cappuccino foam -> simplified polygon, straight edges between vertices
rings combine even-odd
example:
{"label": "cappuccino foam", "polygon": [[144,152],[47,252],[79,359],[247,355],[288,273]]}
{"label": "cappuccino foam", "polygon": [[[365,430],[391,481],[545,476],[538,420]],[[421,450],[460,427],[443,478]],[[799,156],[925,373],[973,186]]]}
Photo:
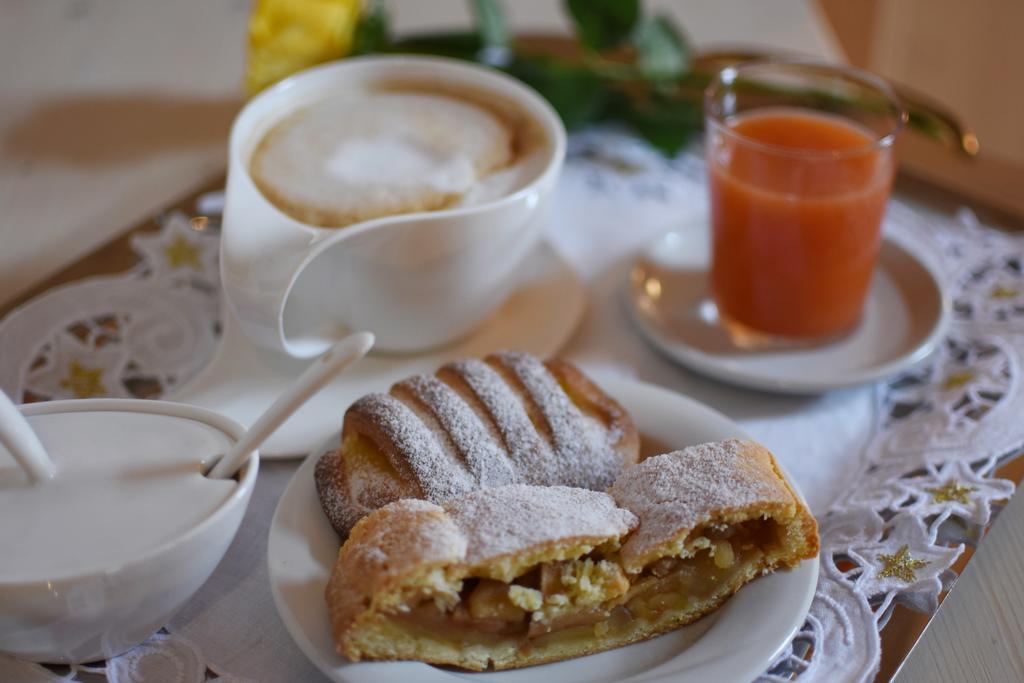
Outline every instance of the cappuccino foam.
{"label": "cappuccino foam", "polygon": [[513,133],[496,114],[467,101],[432,93],[364,92],[327,98],[291,114],[274,126],[259,143],[251,159],[250,174],[262,193],[283,211],[304,222],[325,227],[339,227],[387,215],[440,209],[458,203],[482,178],[511,164],[514,157]]}

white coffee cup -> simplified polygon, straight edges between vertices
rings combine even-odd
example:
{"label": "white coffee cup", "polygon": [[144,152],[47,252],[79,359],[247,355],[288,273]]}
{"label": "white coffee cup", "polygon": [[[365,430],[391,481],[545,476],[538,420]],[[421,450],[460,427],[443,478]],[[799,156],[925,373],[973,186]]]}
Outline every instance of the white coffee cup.
{"label": "white coffee cup", "polygon": [[[221,249],[221,273],[227,299],[245,334],[261,345],[298,357],[316,356],[354,328],[375,333],[379,351],[409,352],[438,346],[460,338],[477,326],[510,293],[518,267],[539,239],[545,210],[563,165],[567,135],[555,111],[537,92],[498,71],[450,59],[413,56],[379,56],[348,59],[302,72],[278,84],[251,100],[238,115],[232,128]],[[436,211],[393,215],[339,228],[323,228],[304,223],[279,210],[258,189],[249,172],[250,156],[265,133],[285,116],[328,95],[393,79],[409,83],[439,83],[449,90],[461,88],[510,104],[533,124],[546,140],[527,161],[530,180],[514,191],[493,201]]]}

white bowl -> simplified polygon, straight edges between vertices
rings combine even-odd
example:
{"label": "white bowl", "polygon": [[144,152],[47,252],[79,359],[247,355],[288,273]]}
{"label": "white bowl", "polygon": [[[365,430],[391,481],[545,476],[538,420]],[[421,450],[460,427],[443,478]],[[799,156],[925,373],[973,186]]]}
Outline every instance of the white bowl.
{"label": "white bowl", "polygon": [[[48,576],[0,576],[0,652],[24,659],[45,662],[85,662],[116,656],[148,638],[168,620],[211,575],[232,541],[246,509],[258,470],[259,455],[255,451],[237,476],[235,488],[210,514],[169,540],[125,561],[80,571],[65,568]],[[246,431],[239,424],[212,411],[170,402],[123,399],[91,399],[30,404],[20,408],[28,418],[88,411],[113,411],[162,415],[196,422],[224,433],[233,442]],[[18,523],[7,518],[1,524]]]}
{"label": "white bowl", "polygon": [[[510,293],[525,259],[540,237],[544,218],[564,161],[567,134],[555,110],[535,90],[496,70],[445,58],[395,55],[352,58],[307,70],[286,79],[249,101],[236,118],[231,131],[220,259],[221,275],[227,299],[246,335],[261,345],[299,358],[316,356],[350,331],[363,329],[375,333],[377,350],[400,352],[418,351],[442,345],[467,335]],[[450,89],[461,88],[511,105],[546,137],[546,142],[524,157],[515,189],[497,199],[442,210],[388,216],[340,228],[324,228],[304,223],[281,211],[259,191],[249,172],[250,155],[265,133],[285,116],[326,96],[395,79],[415,84],[437,84]]]}

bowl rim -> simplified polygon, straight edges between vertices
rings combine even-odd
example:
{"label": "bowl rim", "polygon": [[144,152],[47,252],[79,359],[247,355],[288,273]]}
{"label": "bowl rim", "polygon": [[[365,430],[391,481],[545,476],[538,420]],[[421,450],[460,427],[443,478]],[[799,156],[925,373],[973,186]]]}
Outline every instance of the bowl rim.
{"label": "bowl rim", "polygon": [[[134,566],[143,564],[169,552],[176,546],[182,546],[218,522],[232,509],[246,502],[253,489],[259,467],[259,451],[254,449],[236,477],[236,485],[229,496],[209,514],[182,533],[142,553],[115,565],[101,565],[84,571],[69,569],[44,577],[13,574],[7,575],[0,574],[0,589],[25,588],[57,582],[72,582],[94,576],[106,576],[119,573]],[[120,398],[91,398],[87,399],[68,399],[18,405],[19,409],[26,417],[41,415],[80,412],[131,412],[162,415],[190,419],[218,429],[237,442],[247,431],[237,422],[217,412],[196,406],[163,400]]]}

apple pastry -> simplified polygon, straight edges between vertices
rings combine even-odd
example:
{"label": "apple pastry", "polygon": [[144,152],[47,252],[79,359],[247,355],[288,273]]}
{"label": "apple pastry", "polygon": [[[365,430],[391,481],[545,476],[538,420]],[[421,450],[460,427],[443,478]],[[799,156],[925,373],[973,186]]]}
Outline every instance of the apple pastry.
{"label": "apple pastry", "polygon": [[373,393],[359,399],[345,412],[340,448],[325,453],[316,466],[315,479],[321,506],[334,528],[344,538],[359,519],[387,503],[404,498],[418,498],[439,503],[480,488],[518,483],[534,485],[561,485],[604,491],[625,467],[638,461],[639,436],[630,416],[623,408],[571,364],[558,360],[542,361],[525,353],[503,352],[490,355],[483,360],[469,359],[449,363],[432,375],[418,375],[396,383],[387,394]]}
{"label": "apple pastry", "polygon": [[675,629],[717,609],[746,582],[776,569],[792,567],[819,554],[816,520],[783,477],[770,451],[753,441],[730,440],[703,444],[649,458],[624,472],[609,490],[617,504],[637,514],[641,525],[624,541],[618,558],[632,585],[625,604],[632,616],[642,623],[643,638]]}
{"label": "apple pastry", "polygon": [[513,485],[477,490],[439,505],[421,500],[400,500],[377,510],[358,523],[340,551],[325,593],[337,650],[350,659],[418,660],[476,670],[514,668],[594,653],[652,637],[691,622],[718,607],[743,584],[760,575],[817,554],[816,522],[777,471],[772,455],[757,444],[727,440],[651,458],[623,472],[608,494],[583,489]]}
{"label": "apple pastry", "polygon": [[476,670],[509,668],[569,657],[603,649],[593,630],[629,590],[629,582],[615,558],[623,537],[638,524],[635,515],[621,508],[605,493],[576,488],[512,485],[475,491],[441,506],[413,498],[389,504],[359,521],[341,549],[325,593],[338,651],[355,662],[362,659],[419,660]]}

